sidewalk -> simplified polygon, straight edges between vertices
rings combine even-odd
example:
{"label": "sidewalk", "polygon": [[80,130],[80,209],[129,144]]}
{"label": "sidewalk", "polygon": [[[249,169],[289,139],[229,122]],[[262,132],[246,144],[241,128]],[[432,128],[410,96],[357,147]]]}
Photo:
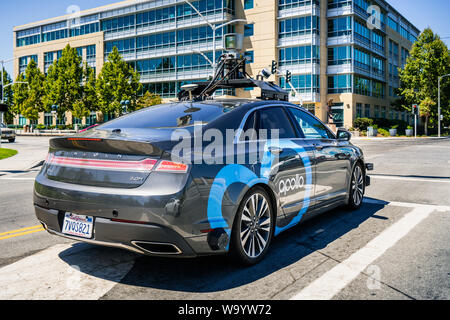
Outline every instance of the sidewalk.
{"label": "sidewalk", "polygon": [[49,138],[45,137],[17,137],[16,143],[5,143],[2,141],[1,147],[4,148],[17,150],[18,154],[12,157],[6,159],[0,160],[0,172],[23,171],[28,170],[37,165],[41,162],[44,161],[48,153],[49,143]]}
{"label": "sidewalk", "polygon": [[446,136],[436,137],[416,137],[418,138],[410,137],[356,137],[352,136],[351,140],[395,140],[412,140],[410,141],[421,139],[446,139],[450,138],[450,137]]}

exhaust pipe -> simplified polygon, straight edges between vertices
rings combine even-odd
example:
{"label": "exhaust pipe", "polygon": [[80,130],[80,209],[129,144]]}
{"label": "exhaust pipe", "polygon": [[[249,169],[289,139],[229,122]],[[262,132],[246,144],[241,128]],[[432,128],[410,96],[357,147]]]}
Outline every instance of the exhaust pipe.
{"label": "exhaust pipe", "polygon": [[154,255],[177,255],[182,254],[182,252],[176,245],[169,243],[150,242],[144,241],[132,241],[131,243],[143,251]]}

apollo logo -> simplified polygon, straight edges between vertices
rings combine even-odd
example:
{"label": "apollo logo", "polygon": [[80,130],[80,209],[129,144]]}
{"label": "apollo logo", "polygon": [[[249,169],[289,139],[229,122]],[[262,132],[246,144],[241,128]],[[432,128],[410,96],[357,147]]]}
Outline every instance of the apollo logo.
{"label": "apollo logo", "polygon": [[297,174],[295,178],[286,179],[279,182],[279,193],[285,195],[290,191],[296,190],[300,189],[304,187],[304,177]]}

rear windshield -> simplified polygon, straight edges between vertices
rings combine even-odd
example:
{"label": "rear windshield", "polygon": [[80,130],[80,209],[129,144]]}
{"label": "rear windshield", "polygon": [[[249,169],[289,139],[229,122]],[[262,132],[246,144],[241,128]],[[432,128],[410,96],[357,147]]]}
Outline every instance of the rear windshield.
{"label": "rear windshield", "polygon": [[173,128],[188,127],[193,126],[195,122],[200,122],[205,124],[216,119],[226,111],[221,104],[187,103],[178,103],[174,104],[165,104],[147,108],[130,114],[109,122],[98,128],[105,129],[136,128],[169,129]]}

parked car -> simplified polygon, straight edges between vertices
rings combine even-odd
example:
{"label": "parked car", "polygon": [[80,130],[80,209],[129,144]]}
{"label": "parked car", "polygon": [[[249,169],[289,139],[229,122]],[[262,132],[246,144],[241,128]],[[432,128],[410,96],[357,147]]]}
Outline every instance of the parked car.
{"label": "parked car", "polygon": [[1,132],[1,139],[6,140],[7,140],[11,143],[15,142],[16,136],[15,132],[13,129],[9,129],[5,124],[1,123],[0,122]]}
{"label": "parked car", "polygon": [[[350,144],[350,132],[339,130],[336,137],[320,120],[303,108],[283,101],[223,100],[180,102],[143,109],[73,136],[53,138],[50,142],[49,155],[35,182],[34,201],[36,216],[50,234],[95,244],[117,247],[152,256],[185,257],[230,253],[246,264],[256,264],[266,255],[274,236],[318,214],[343,205],[354,210],[362,205],[365,188],[371,183],[366,171],[373,167],[365,162],[361,149]],[[207,151],[209,138],[196,143],[196,130],[203,134],[210,132],[225,136],[231,128],[232,140],[223,143],[223,154],[217,151],[212,153],[215,161],[204,156],[198,161],[189,161]],[[185,152],[174,154],[182,139],[187,137]],[[256,151],[251,148],[252,142],[261,147]],[[279,139],[270,134],[278,129]]]}

